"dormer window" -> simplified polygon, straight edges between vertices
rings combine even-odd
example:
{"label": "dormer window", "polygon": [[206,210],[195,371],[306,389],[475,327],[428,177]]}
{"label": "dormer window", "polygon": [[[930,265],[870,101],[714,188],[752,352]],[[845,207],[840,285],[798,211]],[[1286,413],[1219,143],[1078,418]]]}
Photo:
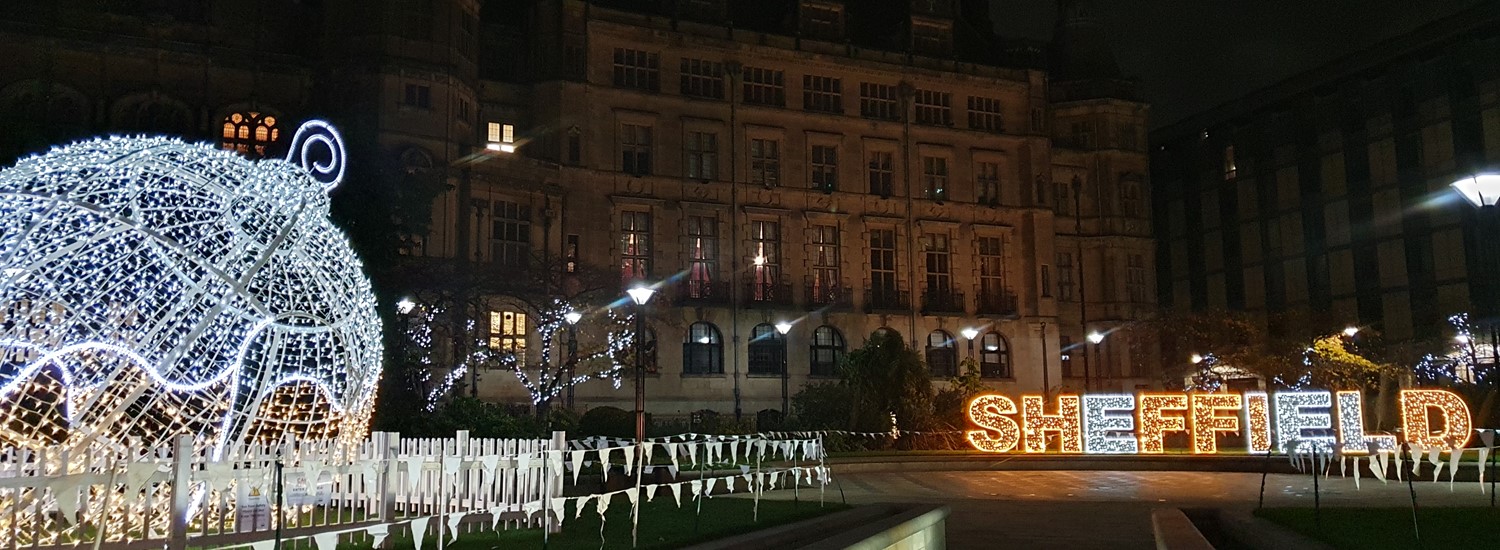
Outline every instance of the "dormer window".
{"label": "dormer window", "polygon": [[515,153],[515,128],[513,124],[506,124],[498,122],[489,122],[487,125],[486,150],[508,153]]}
{"label": "dormer window", "polygon": [[842,5],[835,3],[804,1],[801,6],[801,19],[803,36],[816,39],[832,41],[840,41],[844,39],[843,20],[843,9]]}
{"label": "dormer window", "polygon": [[912,21],[912,47],[915,52],[932,55],[945,55],[951,52],[951,40],[952,28],[951,23],[942,23],[923,21]]}

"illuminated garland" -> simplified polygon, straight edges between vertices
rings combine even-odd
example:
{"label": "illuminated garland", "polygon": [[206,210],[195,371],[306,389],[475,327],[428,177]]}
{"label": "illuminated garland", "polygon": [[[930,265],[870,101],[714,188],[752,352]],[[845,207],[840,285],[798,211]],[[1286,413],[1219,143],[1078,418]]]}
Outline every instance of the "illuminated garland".
{"label": "illuminated garland", "polygon": [[120,442],[132,436],[149,449],[181,432],[205,435],[219,453],[232,443],[276,439],[287,433],[314,439],[336,437],[350,443],[364,437],[380,369],[380,327],[369,282],[345,236],[328,220],[328,192],[341,181],[346,163],[341,138],[331,126],[314,120],[297,131],[288,160],[250,161],[228,151],[169,138],[113,137],[79,142],[24,160],[0,173],[0,442],[36,448],[60,444],[76,448],[98,440]]}

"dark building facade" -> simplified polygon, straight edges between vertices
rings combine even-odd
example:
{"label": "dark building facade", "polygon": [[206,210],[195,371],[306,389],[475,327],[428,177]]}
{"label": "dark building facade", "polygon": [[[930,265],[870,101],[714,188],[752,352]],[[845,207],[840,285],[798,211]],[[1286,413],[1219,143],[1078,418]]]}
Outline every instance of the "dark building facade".
{"label": "dark building facade", "polygon": [[1389,338],[1426,340],[1452,336],[1445,318],[1455,313],[1480,312],[1489,283],[1476,269],[1483,242],[1497,237],[1478,232],[1477,211],[1449,187],[1458,178],[1492,170],[1500,163],[1500,6],[1487,3],[1151,133],[1160,303],[1179,310],[1240,310],[1271,314],[1299,309],[1330,316],[1338,321],[1376,328]]}
{"label": "dark building facade", "polygon": [[[403,184],[436,181],[435,197],[414,207],[431,220],[378,254],[400,255],[404,262],[450,262],[502,278],[536,254],[616,270],[622,288],[638,281],[659,283],[649,408],[658,415],[780,409],[782,353],[794,388],[833,376],[837,360],[875,329],[894,330],[925,356],[937,380],[954,375],[960,358],[973,357],[990,385],[1020,391],[1082,386],[1088,354],[1095,388],[1126,389],[1157,383],[1158,374],[1128,327],[1156,310],[1144,104],[1115,65],[1086,1],[1065,1],[1053,45],[1010,41],[992,34],[987,2],[934,0],[617,1],[543,0],[285,0],[211,2],[26,0],[0,6],[0,82],[0,127],[25,129],[0,135],[0,154],[6,158],[70,138],[110,132],[168,133],[217,142],[251,156],[276,155],[302,118],[327,117],[351,140],[351,168],[368,167],[341,186],[335,208],[369,195],[404,204]],[[532,362],[537,356],[536,310],[505,296],[481,296],[473,336]],[[486,373],[473,391],[487,399],[526,402],[528,393],[507,372]],[[578,388],[579,402],[629,407],[630,393],[599,383]],[[580,339],[604,340],[594,312],[580,323]],[[1104,344],[1083,349],[1089,331],[1110,333]],[[795,323],[786,336],[773,331],[781,321]]]}

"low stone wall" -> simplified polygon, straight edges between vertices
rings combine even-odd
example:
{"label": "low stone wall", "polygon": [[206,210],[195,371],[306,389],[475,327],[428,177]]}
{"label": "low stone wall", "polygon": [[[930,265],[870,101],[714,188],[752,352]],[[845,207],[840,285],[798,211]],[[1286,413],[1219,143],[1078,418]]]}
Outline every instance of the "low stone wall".
{"label": "low stone wall", "polygon": [[692,547],[699,550],[744,550],[774,548],[781,550],[801,549],[834,550],[839,549],[874,550],[904,550],[911,549],[940,550],[946,547],[946,519],[950,511],[948,507],[940,505],[896,504],[873,504],[826,516],[715,541]]}

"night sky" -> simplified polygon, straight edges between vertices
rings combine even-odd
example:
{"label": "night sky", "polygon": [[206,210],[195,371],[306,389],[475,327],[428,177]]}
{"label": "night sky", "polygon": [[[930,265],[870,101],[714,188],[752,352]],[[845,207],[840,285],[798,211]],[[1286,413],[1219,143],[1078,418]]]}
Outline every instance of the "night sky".
{"label": "night sky", "polygon": [[[1145,98],[1153,104],[1153,127],[1162,126],[1369,46],[1486,0],[1096,0],[1094,12],[1104,20],[1123,72],[1140,80]],[[992,0],[993,18],[1001,35],[1049,38],[1055,14],[1054,2],[1047,0]]]}

